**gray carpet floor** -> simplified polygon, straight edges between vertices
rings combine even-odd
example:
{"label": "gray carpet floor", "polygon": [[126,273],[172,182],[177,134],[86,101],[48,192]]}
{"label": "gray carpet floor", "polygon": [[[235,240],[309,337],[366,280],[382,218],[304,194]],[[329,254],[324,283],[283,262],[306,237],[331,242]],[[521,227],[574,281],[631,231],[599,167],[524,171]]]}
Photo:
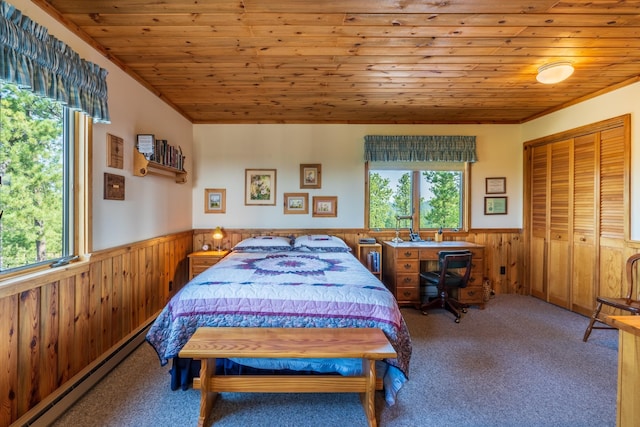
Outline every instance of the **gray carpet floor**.
{"label": "gray carpet floor", "polygon": [[[616,426],[617,362],[618,331],[594,330],[588,343],[581,342],[588,318],[529,297],[514,295],[500,295],[489,301],[484,311],[472,307],[459,324],[454,323],[452,315],[442,310],[433,310],[427,317],[412,308],[402,310],[412,335],[413,349],[409,380],[399,392],[397,403],[389,408],[380,392],[376,398],[379,425],[383,427],[400,426],[577,426]],[[199,391],[170,391],[168,367],[161,367],[153,349],[145,342],[59,419],[53,426],[196,426],[199,410]],[[323,426],[364,426],[367,422],[357,394],[253,394],[223,393],[216,402],[211,420],[217,426]]]}

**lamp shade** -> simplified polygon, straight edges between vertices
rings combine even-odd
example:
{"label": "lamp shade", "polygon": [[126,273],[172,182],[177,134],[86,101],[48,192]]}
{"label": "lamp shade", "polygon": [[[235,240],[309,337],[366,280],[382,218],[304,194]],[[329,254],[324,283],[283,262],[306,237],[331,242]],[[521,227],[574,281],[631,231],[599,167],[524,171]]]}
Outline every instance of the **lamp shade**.
{"label": "lamp shade", "polygon": [[215,239],[222,239],[224,236],[221,228],[217,226],[213,233],[212,237]]}
{"label": "lamp shade", "polygon": [[541,66],[538,70],[538,74],[536,78],[540,83],[547,84],[553,84],[558,83],[566,79],[571,76],[574,71],[572,64],[568,62],[556,62]]}

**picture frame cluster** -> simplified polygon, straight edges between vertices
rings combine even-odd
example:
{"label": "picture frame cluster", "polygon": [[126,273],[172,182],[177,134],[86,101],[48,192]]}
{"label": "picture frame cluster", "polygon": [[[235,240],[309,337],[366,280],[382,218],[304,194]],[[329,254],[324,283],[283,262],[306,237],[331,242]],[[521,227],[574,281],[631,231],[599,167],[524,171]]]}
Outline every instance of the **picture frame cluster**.
{"label": "picture frame cluster", "polygon": [[[276,206],[277,184],[277,169],[245,169],[244,206]],[[285,192],[284,197],[284,214],[302,215],[308,214],[311,209],[312,217],[337,217],[338,196],[312,196],[310,209],[308,192]],[[299,183],[300,189],[320,189],[322,185],[322,164],[300,164],[300,170]],[[205,213],[217,214],[226,213],[226,189],[218,188],[206,188],[204,196]]]}
{"label": "picture frame cluster", "polygon": [[[508,212],[507,196],[484,196],[484,215],[506,215]],[[506,177],[489,177],[485,179],[485,193],[494,195],[497,194],[506,194]]]}

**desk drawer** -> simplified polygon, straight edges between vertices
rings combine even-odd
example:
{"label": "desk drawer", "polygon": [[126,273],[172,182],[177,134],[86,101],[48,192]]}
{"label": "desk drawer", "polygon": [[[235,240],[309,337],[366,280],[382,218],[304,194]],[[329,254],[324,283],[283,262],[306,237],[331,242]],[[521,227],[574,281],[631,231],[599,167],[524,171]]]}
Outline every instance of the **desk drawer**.
{"label": "desk drawer", "polygon": [[406,287],[398,286],[396,294],[396,300],[400,303],[420,303],[419,286],[411,287]]}
{"label": "desk drawer", "polygon": [[419,273],[419,267],[420,263],[418,259],[406,259],[402,260],[397,260],[396,265],[396,274],[409,273]]}
{"label": "desk drawer", "polygon": [[396,279],[396,284],[397,288],[419,288],[420,279],[418,274],[397,274]]}
{"label": "desk drawer", "polygon": [[396,252],[396,257],[398,260],[407,259],[418,259],[419,257],[419,250],[416,248],[401,248],[403,249],[398,249]]}
{"label": "desk drawer", "polygon": [[484,304],[483,297],[483,290],[482,286],[468,286],[465,288],[458,289],[458,298],[460,302],[468,304]]}

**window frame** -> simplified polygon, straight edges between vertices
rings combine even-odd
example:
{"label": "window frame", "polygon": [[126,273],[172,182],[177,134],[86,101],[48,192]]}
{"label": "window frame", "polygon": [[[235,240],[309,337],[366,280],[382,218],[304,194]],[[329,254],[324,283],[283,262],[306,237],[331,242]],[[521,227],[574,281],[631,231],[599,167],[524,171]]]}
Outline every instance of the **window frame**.
{"label": "window frame", "polygon": [[[462,170],[462,177],[461,200],[463,205],[461,210],[462,220],[462,226],[458,229],[446,229],[448,234],[453,233],[468,233],[470,229],[471,195],[470,191],[471,173],[471,163],[465,162]],[[420,180],[419,174],[423,170],[430,170],[423,168],[420,170],[412,170],[411,182],[412,188],[412,206],[414,206],[412,214],[411,226],[415,232],[436,232],[437,228],[420,228],[420,209],[419,205],[420,191],[419,185],[414,184]],[[369,179],[371,167],[370,162],[366,161],[364,170],[365,176],[365,192],[364,227],[369,233],[374,234],[378,233],[385,234],[395,230],[395,228],[376,228],[372,229],[370,226],[370,186]],[[388,170],[401,170],[400,166],[398,169],[391,168]]]}
{"label": "window frame", "polygon": [[75,257],[82,261],[86,261],[92,248],[91,234],[92,182],[92,169],[93,123],[91,118],[84,113],[67,109],[63,117],[65,121],[64,131],[64,137],[67,141],[63,155],[68,163],[63,173],[65,183],[63,191],[65,205],[73,201],[73,205],[70,210],[66,205],[63,219],[66,223],[66,232],[62,237],[64,246],[68,249],[68,253],[65,257],[55,258],[41,262],[14,268],[0,273],[0,279],[4,280],[28,275],[42,271],[51,269],[51,264],[62,258]]}

